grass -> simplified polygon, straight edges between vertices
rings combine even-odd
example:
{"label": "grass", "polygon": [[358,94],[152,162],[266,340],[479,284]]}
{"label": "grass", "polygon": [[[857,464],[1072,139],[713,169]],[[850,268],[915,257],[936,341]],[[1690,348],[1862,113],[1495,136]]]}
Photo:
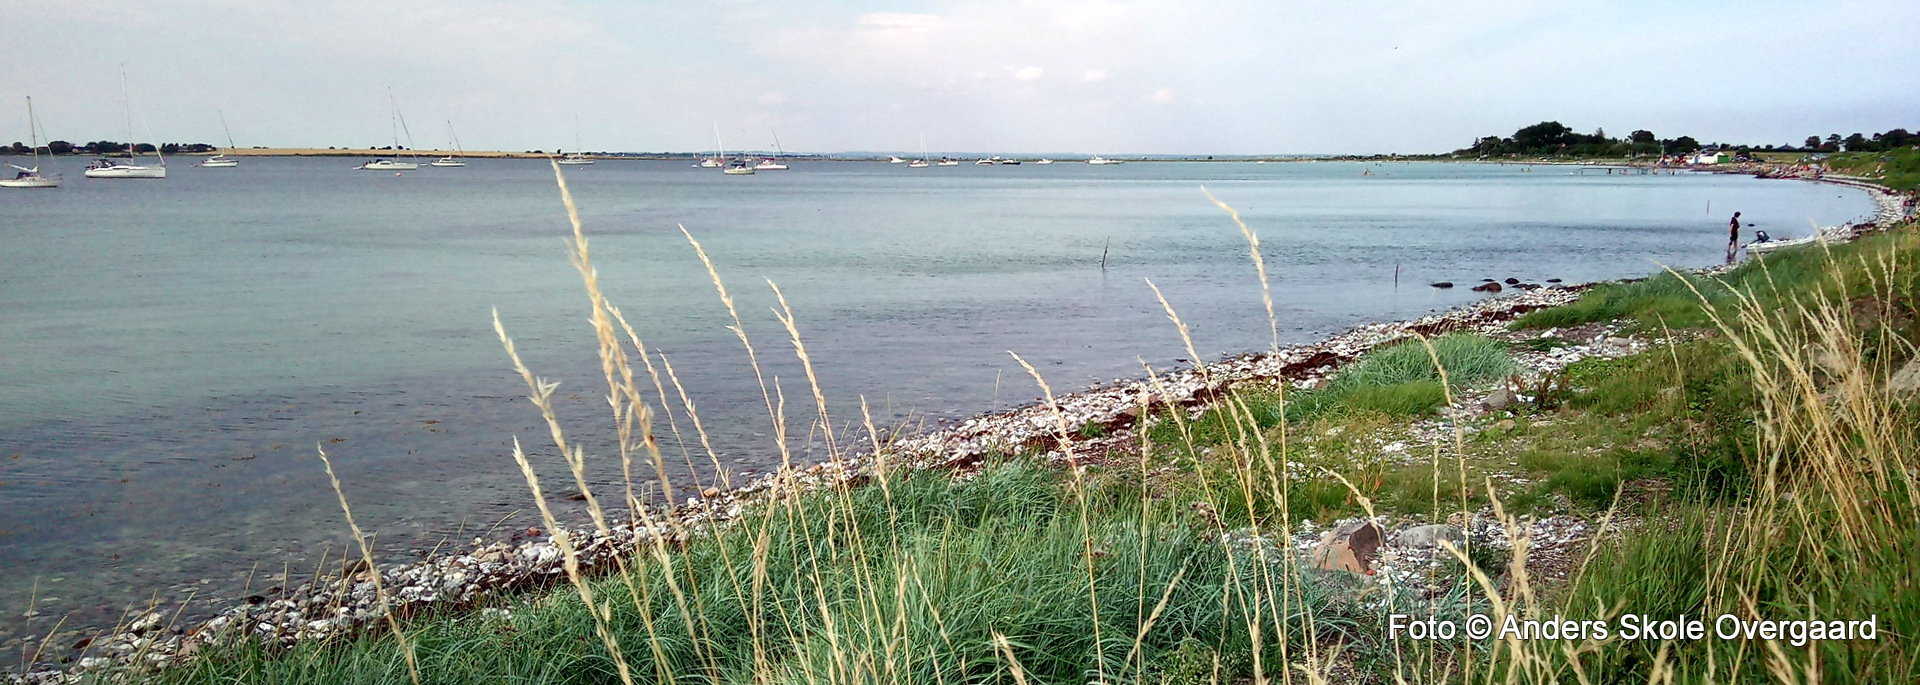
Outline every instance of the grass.
{"label": "grass", "polygon": [[[1456,394],[1502,381],[1518,369],[1505,342],[1459,333],[1376,348],[1311,391],[1243,387],[1191,420],[1184,412],[1156,413],[1131,459],[1083,461],[1081,453],[1003,457],[961,473],[900,467],[878,451],[870,477],[756,499],[728,524],[698,528],[652,507],[656,497],[633,485],[633,469],[661,468],[643,376],[667,400],[642,339],[602,295],[576,214],[572,256],[588,294],[619,444],[601,457],[568,440],[549,398],[555,386],[523,366],[503,323],[498,333],[545,423],[552,443],[514,453],[567,562],[564,586],[498,602],[499,612],[443,612],[394,621],[391,628],[274,649],[243,640],[151,677],[166,683],[513,682],[633,683],[1266,683],[1911,682],[1920,675],[1920,566],[1913,408],[1883,389],[1888,373],[1915,354],[1910,267],[1920,248],[1909,230],[1826,251],[1784,252],[1715,281],[1671,276],[1596,288],[1572,305],[1530,313],[1518,325],[1543,329],[1624,317],[1649,330],[1694,330],[1698,337],[1623,359],[1581,362],[1560,373],[1554,396],[1490,418],[1440,444],[1421,443],[1409,425]],[[1422,642],[1386,639],[1386,615],[1611,618],[1624,614],[1852,618],[1880,615],[1881,640],[1793,645],[1781,640],[1606,643],[1509,640]],[[1433,576],[1435,593],[1309,569],[1291,543],[1305,521],[1388,514],[1438,520],[1481,513],[1507,529],[1512,549],[1473,544]],[[543,453],[566,464],[583,494],[585,459],[619,457],[629,476],[623,491],[588,496],[594,527],[605,530],[626,516],[666,533],[594,573],[579,566],[574,541],[552,516],[530,462]],[[1632,534],[1591,540],[1566,582],[1548,583],[1532,574],[1523,516],[1563,511],[1641,521]],[[763,396],[778,444],[848,418],[829,416],[798,323],[782,297],[776,314],[808,376],[813,425],[788,426],[785,393],[775,385]],[[1108,433],[1100,423],[1071,424],[1055,410],[1056,440],[1067,447]],[[856,446],[830,442],[829,461],[852,459]],[[721,300],[733,309],[723,280],[707,262]],[[757,366],[759,353],[739,326],[735,330]],[[1239,223],[1256,258],[1258,239]]]}
{"label": "grass", "polygon": [[1829,155],[1827,162],[1830,169],[1851,175],[1866,177],[1894,189],[1912,191],[1920,188],[1920,151],[1910,147],[1886,151],[1841,153]]}

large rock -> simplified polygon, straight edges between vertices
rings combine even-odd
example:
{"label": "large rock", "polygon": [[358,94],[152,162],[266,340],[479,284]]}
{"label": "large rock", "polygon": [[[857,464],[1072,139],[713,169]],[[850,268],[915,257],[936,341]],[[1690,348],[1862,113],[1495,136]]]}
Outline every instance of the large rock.
{"label": "large rock", "polygon": [[1489,411],[1497,411],[1505,409],[1519,401],[1516,395],[1510,388],[1501,387],[1488,396],[1482,403],[1483,407]]}
{"label": "large rock", "polygon": [[1410,527],[1399,532],[1394,538],[1394,545],[1404,548],[1438,548],[1441,541],[1451,542],[1456,548],[1464,547],[1466,536],[1459,528],[1444,524],[1428,524]]}
{"label": "large rock", "polygon": [[1890,378],[1887,385],[1889,391],[1897,395],[1912,395],[1920,392],[1920,357],[1916,357],[1908,362]]}
{"label": "large rock", "polygon": [[1373,562],[1382,543],[1382,534],[1379,528],[1369,520],[1362,519],[1343,524],[1324,534],[1310,555],[1310,563],[1322,570],[1340,570],[1360,574],[1371,574]]}
{"label": "large rock", "polygon": [[1497,282],[1488,282],[1472,288],[1473,291],[1480,292],[1487,292],[1496,293],[1501,292],[1504,286]]}

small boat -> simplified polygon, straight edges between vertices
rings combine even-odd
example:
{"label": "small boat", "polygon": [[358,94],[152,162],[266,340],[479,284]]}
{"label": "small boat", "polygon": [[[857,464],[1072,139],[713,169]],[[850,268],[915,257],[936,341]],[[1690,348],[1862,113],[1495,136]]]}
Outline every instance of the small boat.
{"label": "small boat", "polygon": [[918,159],[907,163],[907,168],[926,168],[930,166],[929,162],[924,159]]}
{"label": "small boat", "polygon": [[566,153],[557,163],[563,165],[590,165],[595,163],[595,159],[584,153],[577,152],[573,153]]}
{"label": "small boat", "polygon": [[724,165],[717,157],[702,157],[697,164],[693,165],[696,168],[719,168]]}
{"label": "small boat", "polygon": [[[239,166],[239,161],[224,157],[224,154],[217,153],[195,165],[204,168],[235,168]],[[223,131],[229,142],[229,149],[236,149],[222,111],[216,110],[222,124]]]}
{"label": "small boat", "polygon": [[908,161],[897,156],[890,155],[888,159],[888,164],[903,164]]}
{"label": "small boat", "polygon": [[1036,161],[1035,164],[1040,165],[1050,165],[1054,163],[1054,160],[1043,158]]}
{"label": "small boat", "polygon": [[988,166],[995,165],[997,162],[991,159],[979,159],[974,162],[974,165],[981,165]]}
{"label": "small boat", "polygon": [[1005,159],[997,162],[1002,165],[1018,165],[1022,164],[1022,161],[1017,159]]}
{"label": "small boat", "polygon": [[955,159],[944,157],[935,165],[944,167],[955,166],[959,166],[961,162]]}
{"label": "small boat", "polygon": [[[12,179],[0,179],[0,187],[13,188],[51,188],[58,187],[62,179],[60,173],[44,174],[40,172],[39,152],[40,148],[37,139],[37,120],[34,113],[30,97],[27,97],[27,104],[30,133],[30,144],[33,150],[34,160],[32,167],[25,167],[10,163],[6,165],[18,171]],[[55,159],[50,153],[50,161]]]}
{"label": "small boat", "polygon": [[1744,246],[1749,255],[1762,255],[1784,249],[1818,244],[1823,241],[1830,242],[1838,242],[1846,239],[1851,232],[1849,227],[1827,227],[1819,229],[1816,235],[1787,239],[1772,239],[1763,231],[1757,232],[1757,240]]}
{"label": "small boat", "polygon": [[455,154],[451,154],[438,159],[429,164],[433,167],[449,168],[466,167],[466,162],[459,160],[457,156],[462,150],[449,120],[447,123],[452,144],[455,150]]}
{"label": "small boat", "polygon": [[1121,164],[1123,160],[1105,158],[1101,156],[1096,155],[1087,160],[1087,164],[1092,165],[1114,165]]}
{"label": "small boat", "polygon": [[755,167],[748,164],[744,159],[730,160],[722,173],[728,175],[750,175],[755,173]]}
{"label": "small boat", "polygon": [[416,170],[420,166],[416,163],[399,161],[395,159],[380,158],[366,162],[356,168],[361,170],[392,171]]}

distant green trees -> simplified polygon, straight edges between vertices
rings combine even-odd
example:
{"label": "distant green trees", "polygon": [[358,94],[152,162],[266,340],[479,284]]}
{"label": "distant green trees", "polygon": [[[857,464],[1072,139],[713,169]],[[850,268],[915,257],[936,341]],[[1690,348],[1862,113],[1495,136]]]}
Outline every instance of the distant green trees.
{"label": "distant green trees", "polygon": [[1453,156],[1502,157],[1624,157],[1665,154],[1688,154],[1705,148],[1734,151],[1739,156],[1750,156],[1754,149],[1791,152],[1884,151],[1920,145],[1920,137],[1902,128],[1868,136],[1859,132],[1843,137],[1836,133],[1825,137],[1809,136],[1798,151],[1792,145],[1756,147],[1748,145],[1703,144],[1691,136],[1662,139],[1646,129],[1635,130],[1624,139],[1609,138],[1601,128],[1590,134],[1582,134],[1557,121],[1546,121],[1518,129],[1511,137],[1489,136],[1474,139],[1473,146],[1452,152]]}

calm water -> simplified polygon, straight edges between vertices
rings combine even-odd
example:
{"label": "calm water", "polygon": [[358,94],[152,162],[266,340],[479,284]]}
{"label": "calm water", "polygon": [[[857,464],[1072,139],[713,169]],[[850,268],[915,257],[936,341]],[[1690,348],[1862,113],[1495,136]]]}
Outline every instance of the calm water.
{"label": "calm water", "polygon": [[[425,169],[402,176],[352,170],[349,159],[247,159],[237,171],[175,167],[166,181],[85,180],[70,158],[63,189],[0,192],[0,569],[0,646],[18,656],[18,641],[71,614],[67,628],[111,623],[123,607],[153,597],[223,606],[291,570],[296,577],[343,550],[343,520],[314,451],[320,442],[334,458],[357,516],[392,559],[422,554],[443,539],[526,529],[532,503],[507,453],[515,434],[537,449],[549,444],[490,327],[495,307],[536,372],[562,382],[564,420],[600,456],[610,442],[585,298],[561,242],[569,227],[545,162],[478,159],[465,169]],[[786,390],[796,431],[811,418],[803,376],[772,313],[767,278],[784,289],[841,418],[864,396],[882,421],[934,421],[1024,402],[1038,394],[1006,351],[1036,362],[1057,389],[1138,374],[1138,359],[1169,366],[1185,353],[1143,279],[1160,285],[1209,355],[1266,348],[1269,334],[1243,238],[1198,191],[1205,184],[1261,231],[1285,342],[1303,342],[1366,321],[1413,317],[1473,300],[1464,287],[1484,277],[1585,281],[1716,262],[1723,252],[1726,216],[1736,210],[1778,238],[1863,216],[1871,204],[1858,190],[1728,176],[1618,176],[1545,167],[1390,164],[1363,178],[1358,164],[1128,164],[910,169],[878,163],[795,163],[793,170],[733,178],[678,162],[605,162],[569,170],[607,293],[677,369],[729,469],[765,469],[774,453],[757,384],[708,278],[676,225],[700,238],[728,281],[767,369]],[[606,482],[618,472],[602,458],[595,477]],[[1463,284],[1450,292],[1425,287],[1438,279]],[[36,592],[40,617],[22,617]]]}

